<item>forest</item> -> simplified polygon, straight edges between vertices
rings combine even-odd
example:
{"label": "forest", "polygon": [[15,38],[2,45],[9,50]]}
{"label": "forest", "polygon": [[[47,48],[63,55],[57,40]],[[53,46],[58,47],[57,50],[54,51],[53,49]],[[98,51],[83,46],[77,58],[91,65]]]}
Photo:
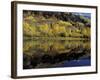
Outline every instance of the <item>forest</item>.
{"label": "forest", "polygon": [[45,38],[59,38],[57,39],[64,38],[69,38],[67,37],[74,38],[85,38],[90,39],[91,29],[90,31],[91,27],[91,22],[89,17],[86,17],[82,15],[76,14],[78,13],[68,12],[54,12],[40,11],[36,11],[24,10],[23,13],[23,33],[24,39],[33,38],[38,38],[36,37]]}
{"label": "forest", "polygon": [[91,63],[91,53],[90,55],[91,49],[90,39],[91,35],[91,17],[90,13],[84,13],[66,12],[55,12],[43,11],[39,11],[23,10],[23,69],[43,68],[65,67],[84,66],[89,66]]}

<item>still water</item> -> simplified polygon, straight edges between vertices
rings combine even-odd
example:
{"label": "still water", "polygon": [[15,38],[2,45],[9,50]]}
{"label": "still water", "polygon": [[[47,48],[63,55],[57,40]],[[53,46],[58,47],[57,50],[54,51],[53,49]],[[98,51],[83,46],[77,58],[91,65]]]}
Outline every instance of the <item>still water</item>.
{"label": "still water", "polygon": [[86,66],[90,66],[91,64],[91,48],[90,41],[88,40],[24,40],[23,47],[23,69],[27,69],[42,68],[49,68],[64,67],[71,67]]}

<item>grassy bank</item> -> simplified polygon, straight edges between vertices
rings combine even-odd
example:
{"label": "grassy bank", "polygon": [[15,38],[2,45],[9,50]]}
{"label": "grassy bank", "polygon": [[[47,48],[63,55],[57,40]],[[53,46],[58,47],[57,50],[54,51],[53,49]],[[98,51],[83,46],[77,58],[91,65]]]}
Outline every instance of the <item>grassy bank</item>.
{"label": "grassy bank", "polygon": [[86,38],[74,37],[24,37],[23,40],[90,40],[90,38]]}

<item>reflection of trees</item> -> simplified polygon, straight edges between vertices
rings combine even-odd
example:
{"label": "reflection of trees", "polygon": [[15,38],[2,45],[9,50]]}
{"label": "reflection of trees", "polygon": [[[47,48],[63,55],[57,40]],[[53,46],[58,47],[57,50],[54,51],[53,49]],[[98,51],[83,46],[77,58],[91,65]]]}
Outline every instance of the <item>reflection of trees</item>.
{"label": "reflection of trees", "polygon": [[47,40],[40,40],[42,41],[39,40],[35,41],[31,40],[33,41],[24,41],[23,49],[25,54],[30,55],[34,55],[36,51],[37,52],[39,53],[40,51],[40,55],[42,53],[47,54],[51,54],[52,55],[56,53],[59,54],[67,52],[69,52],[74,49],[77,48],[79,48],[75,51],[78,51],[80,47],[80,50],[85,49],[90,49],[90,42],[88,41],[74,41],[70,40],[72,41],[60,40],[51,40],[45,41]]}
{"label": "reflection of trees", "polygon": [[[24,49],[24,68],[30,68],[28,67],[32,68],[38,66],[38,64],[43,63],[55,64],[61,62],[65,60],[69,61],[71,60],[75,60],[75,59],[77,60],[82,57],[90,56],[90,42],[88,41],[62,41],[58,40],[48,41],[43,40],[45,41],[39,40],[37,41],[24,41],[24,47],[23,45]],[[41,65],[40,67],[42,67]]]}

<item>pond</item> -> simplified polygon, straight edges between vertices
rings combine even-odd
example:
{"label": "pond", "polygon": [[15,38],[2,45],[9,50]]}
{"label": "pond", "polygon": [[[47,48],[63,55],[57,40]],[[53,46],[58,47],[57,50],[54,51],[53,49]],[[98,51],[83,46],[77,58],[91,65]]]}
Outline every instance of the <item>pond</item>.
{"label": "pond", "polygon": [[42,40],[43,39],[38,40],[35,40],[31,39],[29,40],[23,40],[23,69],[27,69],[42,68],[50,68],[65,67],[73,67],[86,66],[90,66],[91,64],[91,49],[90,40],[51,40],[53,39],[49,40],[48,39]]}

